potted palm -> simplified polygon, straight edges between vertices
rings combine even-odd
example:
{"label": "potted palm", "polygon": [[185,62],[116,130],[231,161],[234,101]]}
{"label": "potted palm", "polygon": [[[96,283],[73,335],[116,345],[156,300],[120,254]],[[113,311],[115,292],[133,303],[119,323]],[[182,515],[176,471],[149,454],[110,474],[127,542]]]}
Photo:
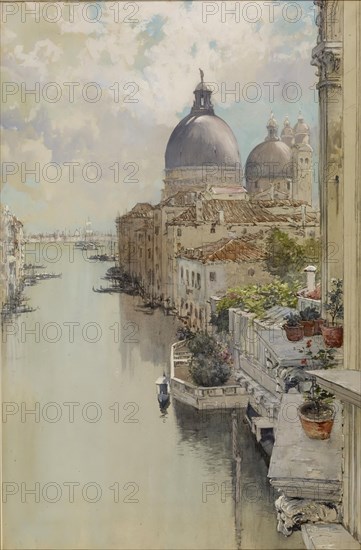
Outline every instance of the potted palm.
{"label": "potted palm", "polygon": [[319,333],[319,329],[321,318],[320,320],[320,315],[315,306],[307,306],[304,310],[300,311],[301,324],[302,324],[304,331],[304,336],[312,336]]}
{"label": "potted palm", "polygon": [[343,319],[343,279],[332,279],[332,288],[327,295],[327,302],[325,306],[326,311],[329,313],[330,321],[329,323],[325,323],[321,326],[321,330],[325,345],[328,347],[340,348],[343,343],[343,326],[337,324],[338,321]]}
{"label": "potted palm", "polygon": [[304,333],[303,327],[301,323],[301,319],[299,315],[295,313],[290,313],[284,317],[286,321],[282,328],[285,330],[288,341],[298,341],[303,339]]}
{"label": "potted palm", "polygon": [[[312,377],[309,390],[304,393],[305,400],[298,409],[298,415],[304,431],[309,438],[314,439],[329,439],[333,426],[335,414],[335,410],[332,404],[334,395],[321,388],[316,382],[315,377]],[[307,340],[305,349],[300,351],[304,356],[300,363],[306,367],[313,368],[329,369],[335,366],[335,349],[325,348],[327,349],[320,348],[315,352],[312,348],[312,340]]]}

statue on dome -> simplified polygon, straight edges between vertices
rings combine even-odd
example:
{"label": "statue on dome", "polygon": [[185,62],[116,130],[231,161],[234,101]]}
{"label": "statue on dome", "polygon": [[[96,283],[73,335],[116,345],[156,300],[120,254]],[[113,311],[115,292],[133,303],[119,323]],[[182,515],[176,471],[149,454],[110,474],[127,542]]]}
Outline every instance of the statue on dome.
{"label": "statue on dome", "polygon": [[199,68],[201,80],[202,85],[204,81],[204,71],[200,68]]}

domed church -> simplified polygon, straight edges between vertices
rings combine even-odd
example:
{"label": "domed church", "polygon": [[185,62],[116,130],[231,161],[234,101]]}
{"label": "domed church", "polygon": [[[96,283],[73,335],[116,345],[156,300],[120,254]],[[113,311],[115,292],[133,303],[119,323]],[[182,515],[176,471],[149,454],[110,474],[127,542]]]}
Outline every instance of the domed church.
{"label": "domed church", "polygon": [[182,119],[172,132],[167,145],[165,155],[165,179],[164,198],[169,196],[179,191],[202,191],[211,183],[220,186],[242,185],[242,171],[239,150],[235,135],[225,121],[215,114],[211,98],[212,90],[204,81],[204,73],[200,68],[201,81],[194,90],[194,101],[189,115]]}
{"label": "domed church", "polygon": [[288,116],[286,116],[280,138],[278,134],[278,124],[272,112],[267,125],[268,134],[264,141],[255,147],[248,156],[245,168],[246,188],[251,197],[256,200],[285,199],[302,200],[312,205],[312,191],[313,151],[309,143],[310,130],[301,113],[299,113],[297,124],[292,128]]}

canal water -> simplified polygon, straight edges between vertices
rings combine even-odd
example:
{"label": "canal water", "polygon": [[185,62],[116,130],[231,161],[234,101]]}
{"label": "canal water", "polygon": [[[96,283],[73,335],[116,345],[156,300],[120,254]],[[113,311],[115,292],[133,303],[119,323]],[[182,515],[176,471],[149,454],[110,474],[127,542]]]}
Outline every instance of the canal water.
{"label": "canal water", "polygon": [[140,303],[138,297],[93,293],[92,286],[107,285],[101,278],[110,264],[95,263],[85,259],[83,252],[71,246],[29,244],[26,262],[46,263],[47,271],[62,272],[62,279],[47,280],[25,290],[31,305],[39,307],[35,312],[22,315],[3,327],[2,366],[3,438],[3,547],[7,549],[198,549],[304,548],[299,532],[287,539],[277,533],[274,509],[274,496],[266,481],[267,467],[240,415],[240,436],[242,448],[240,521],[235,525],[231,436],[231,420],[228,413],[200,413],[172,401],[166,415],[161,415],[156,398],[155,380],[165,371],[169,374],[169,354],[178,324],[176,319],[158,310],[151,316],[135,309]]}

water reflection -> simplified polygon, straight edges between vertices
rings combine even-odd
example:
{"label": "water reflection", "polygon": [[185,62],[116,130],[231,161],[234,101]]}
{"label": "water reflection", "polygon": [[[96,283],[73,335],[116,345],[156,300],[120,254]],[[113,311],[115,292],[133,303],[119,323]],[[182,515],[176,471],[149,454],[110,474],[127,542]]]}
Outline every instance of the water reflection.
{"label": "water reflection", "polygon": [[[26,290],[33,303],[41,309],[20,319],[30,329],[38,322],[41,329],[48,323],[57,323],[63,330],[61,340],[51,343],[42,337],[37,341],[34,336],[9,338],[3,349],[2,383],[4,401],[24,402],[30,409],[37,401],[43,409],[47,402],[56,402],[65,413],[64,402],[78,402],[73,423],[64,414],[58,422],[50,423],[41,416],[38,423],[30,416],[23,423],[16,414],[3,424],[3,480],[43,487],[50,482],[57,483],[62,489],[61,499],[50,504],[41,494],[39,502],[29,495],[22,503],[20,491],[8,499],[3,508],[4,546],[9,549],[159,549],[235,549],[237,545],[233,488],[234,470],[231,455],[231,425],[229,412],[216,413],[196,411],[171,399],[171,405],[161,414],[154,381],[165,372],[169,375],[170,344],[174,341],[178,321],[158,310],[151,316],[134,310],[140,298],[123,295],[107,295],[92,293],[92,285],[97,286],[106,268],[103,264],[87,262],[76,252],[72,263],[64,253],[55,268],[63,273],[62,279],[47,281]],[[243,491],[241,548],[292,548],[296,539],[284,541],[275,531],[274,509],[266,479],[267,468],[255,447],[247,426],[241,425]],[[90,322],[96,322],[101,328],[101,338],[93,343],[84,338],[80,329]],[[82,490],[88,482],[97,483],[102,491],[100,500],[93,503],[83,498]],[[86,403],[96,402],[102,413],[98,422],[88,422],[81,413]],[[68,482],[78,483],[74,502],[70,502],[63,485]],[[63,324],[77,323],[74,341],[70,344]],[[249,483],[259,483],[263,495],[254,497]],[[115,487],[119,487],[119,499],[115,499]],[[137,495],[127,501],[135,487]]]}

